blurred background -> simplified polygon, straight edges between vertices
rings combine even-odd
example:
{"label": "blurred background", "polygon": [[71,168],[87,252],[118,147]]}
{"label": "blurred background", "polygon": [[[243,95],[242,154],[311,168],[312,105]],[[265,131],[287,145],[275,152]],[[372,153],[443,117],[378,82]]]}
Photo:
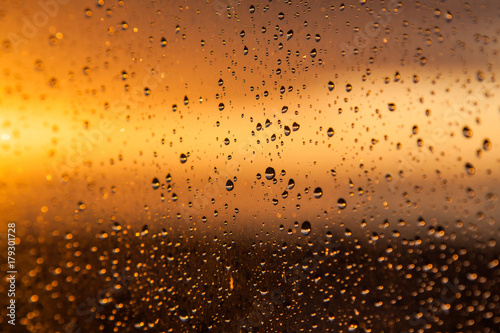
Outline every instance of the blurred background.
{"label": "blurred background", "polygon": [[[423,1],[411,3],[392,1],[356,1],[351,3],[311,1],[84,1],[50,0],[20,2],[3,0],[0,12],[0,231],[7,244],[7,223],[16,223],[17,311],[15,328],[6,321],[8,298],[2,299],[0,325],[5,332],[111,332],[140,331],[163,332],[495,332],[499,325],[498,208],[498,132],[500,99],[497,95],[499,5],[494,1]],[[7,245],[3,246],[0,266],[7,277]],[[8,291],[8,281],[2,278],[1,293]]]}

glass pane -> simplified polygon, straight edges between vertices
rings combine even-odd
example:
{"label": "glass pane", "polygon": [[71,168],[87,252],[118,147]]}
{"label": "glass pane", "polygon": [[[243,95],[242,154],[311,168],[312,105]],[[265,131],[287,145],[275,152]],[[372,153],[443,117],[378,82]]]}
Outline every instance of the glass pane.
{"label": "glass pane", "polygon": [[0,197],[2,246],[0,267],[2,271],[1,332],[68,332],[495,332],[500,325],[498,193],[499,86],[498,81],[498,2],[491,0],[469,1],[251,1],[221,0],[193,1],[89,1],[43,0],[36,1],[2,1],[0,12]]}

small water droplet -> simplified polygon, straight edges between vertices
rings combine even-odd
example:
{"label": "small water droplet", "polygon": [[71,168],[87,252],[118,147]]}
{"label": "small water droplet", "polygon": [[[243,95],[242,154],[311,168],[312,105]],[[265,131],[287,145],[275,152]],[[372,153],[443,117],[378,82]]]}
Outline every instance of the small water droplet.
{"label": "small water droplet", "polygon": [[329,91],[333,91],[333,90],[335,86],[333,82],[331,81],[328,82],[328,87]]}
{"label": "small water droplet", "polygon": [[471,163],[467,163],[466,162],[465,167],[467,174],[472,175],[475,173],[475,169],[473,165]]}
{"label": "small water droplet", "polygon": [[471,138],[472,136],[472,130],[467,126],[466,125],[463,129],[463,135],[467,138]]}
{"label": "small water droplet", "polygon": [[484,151],[488,151],[491,150],[492,146],[492,144],[490,140],[489,139],[485,139],[483,142],[483,149]]}

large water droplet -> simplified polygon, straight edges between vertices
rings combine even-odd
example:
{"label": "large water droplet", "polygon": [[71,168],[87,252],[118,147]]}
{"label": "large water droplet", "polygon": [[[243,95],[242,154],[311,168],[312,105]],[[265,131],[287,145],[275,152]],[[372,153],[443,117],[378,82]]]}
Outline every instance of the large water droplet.
{"label": "large water droplet", "polygon": [[338,199],[337,204],[338,208],[341,209],[345,209],[347,204],[345,200],[343,198],[339,198],[341,199]]}
{"label": "large water droplet", "polygon": [[302,223],[301,229],[301,233],[304,235],[309,235],[311,231],[311,225],[309,221],[306,221]]}
{"label": "large water droplet", "polygon": [[265,173],[265,177],[269,180],[273,179],[275,176],[275,172],[274,168],[270,167],[268,167],[267,169],[266,167]]}
{"label": "large water droplet", "polygon": [[159,178],[154,178],[152,182],[152,186],[154,190],[156,190],[160,187],[160,183],[158,179]]}
{"label": "large water droplet", "polygon": [[226,190],[228,191],[232,191],[234,188],[234,184],[232,180],[228,179],[226,183]]}

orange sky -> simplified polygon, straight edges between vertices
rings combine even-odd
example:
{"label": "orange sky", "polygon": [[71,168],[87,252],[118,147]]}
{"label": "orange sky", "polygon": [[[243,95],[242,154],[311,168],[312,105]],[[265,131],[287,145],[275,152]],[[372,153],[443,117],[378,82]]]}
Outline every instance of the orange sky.
{"label": "orange sky", "polygon": [[[452,21],[436,16],[434,7],[402,8],[381,20],[376,15],[386,13],[380,8],[347,8],[344,12],[317,4],[290,6],[271,4],[269,11],[259,7],[252,16],[244,2],[231,10],[232,18],[218,16],[213,5],[189,0],[176,7],[159,1],[155,4],[128,4],[113,8],[111,17],[93,2],[72,2],[58,7],[43,25],[43,8],[29,3],[22,8],[8,3],[0,27],[4,48],[1,52],[0,89],[0,205],[6,219],[35,221],[37,216],[49,225],[68,224],[77,214],[88,220],[125,219],[129,224],[162,223],[182,210],[194,216],[196,229],[219,228],[224,220],[251,221],[257,230],[263,221],[275,224],[315,218],[327,210],[329,222],[359,225],[362,218],[373,216],[378,220],[408,216],[415,226],[418,215],[454,220],[460,217],[477,223],[479,213],[484,212],[484,231],[490,230],[498,214],[486,195],[498,190],[498,92],[496,54],[499,43],[493,35],[497,19],[478,21],[464,8],[455,9]],[[342,57],[343,44],[351,54],[357,37],[356,27],[368,32],[367,44],[359,46],[359,54]],[[152,179],[157,176],[163,185],[168,172],[173,176],[173,191],[151,188]],[[287,174],[275,185],[263,176],[268,165]],[[297,182],[287,199],[280,197],[291,177]],[[238,177],[233,191],[227,192],[224,186],[228,177]],[[301,127],[286,137],[283,128],[296,122]],[[336,208],[338,198],[345,198],[348,204],[343,212]],[[315,200],[312,194],[315,187],[323,188],[323,197]],[[184,209],[188,202],[204,203],[203,208]],[[465,163],[475,166],[475,175],[466,175]],[[468,125],[474,135],[466,139],[461,130]],[[466,187],[474,187],[477,197],[467,198]],[[74,213],[80,201],[87,205],[86,211]],[[14,35],[26,43],[7,45]],[[39,26],[27,36],[26,27],[37,22]],[[383,22],[376,32],[365,30],[377,22]],[[257,132],[257,123],[264,125],[267,119],[273,124]],[[489,151],[482,150],[485,138],[493,144]],[[190,154],[185,164],[179,163],[181,153]],[[493,0],[478,11],[495,8]],[[280,87],[293,87],[291,92],[279,93]],[[330,139],[326,133],[330,126],[336,132]],[[286,33],[293,28],[294,35],[287,42]],[[327,85],[331,80],[336,86],[330,93]],[[233,228],[247,228],[250,223],[241,223]],[[395,112],[389,111],[388,103],[396,104]],[[207,216],[210,223],[200,223],[201,216]],[[86,18],[85,9],[90,8],[93,16]],[[386,182],[386,173],[394,177],[391,183]],[[278,20],[278,12],[285,12],[284,20]],[[311,58],[311,49],[317,49],[317,57]],[[166,37],[167,45],[161,48],[161,38]],[[209,175],[217,181],[207,186]],[[280,201],[276,206],[270,202],[274,197]],[[436,169],[442,172],[442,180],[436,176]],[[274,133],[277,141],[267,143]],[[173,192],[180,198],[172,203]],[[245,45],[250,53],[242,55]],[[122,81],[122,71],[129,77]],[[397,176],[404,169],[405,178]],[[411,134],[415,125],[419,133]]]}

